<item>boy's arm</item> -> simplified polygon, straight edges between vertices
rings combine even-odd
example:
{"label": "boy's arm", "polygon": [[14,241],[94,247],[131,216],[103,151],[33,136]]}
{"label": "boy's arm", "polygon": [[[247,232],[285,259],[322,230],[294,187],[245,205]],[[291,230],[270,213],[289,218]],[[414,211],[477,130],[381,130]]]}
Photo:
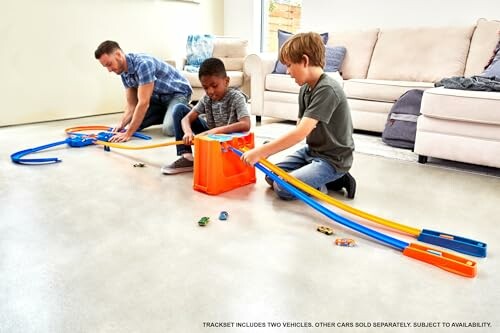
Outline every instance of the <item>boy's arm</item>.
{"label": "boy's arm", "polygon": [[249,165],[253,165],[261,159],[265,158],[290,147],[300,142],[316,127],[318,120],[311,118],[303,117],[296,127],[291,131],[267,144],[261,146],[250,150],[246,152],[242,155],[241,160]]}
{"label": "boy's arm", "polygon": [[203,133],[204,134],[225,134],[237,132],[245,132],[250,130],[251,125],[251,121],[249,116],[245,116],[247,117],[242,117],[238,122],[223,126],[217,127]]}
{"label": "boy's arm", "polygon": [[181,121],[181,126],[183,130],[184,134],[183,138],[184,144],[189,145],[191,145],[194,137],[194,133],[192,132],[191,123],[197,119],[199,115],[199,113],[195,110],[197,109],[193,109],[187,113],[186,116],[183,117]]}

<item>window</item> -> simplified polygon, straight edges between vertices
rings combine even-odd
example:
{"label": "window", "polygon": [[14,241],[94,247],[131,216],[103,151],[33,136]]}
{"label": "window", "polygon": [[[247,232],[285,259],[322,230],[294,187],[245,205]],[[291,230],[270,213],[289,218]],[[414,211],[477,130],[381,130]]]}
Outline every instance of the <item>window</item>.
{"label": "window", "polygon": [[262,36],[261,49],[265,52],[278,51],[278,46],[277,31],[279,29],[295,33],[300,29],[301,13],[301,8],[302,0],[262,0]]}

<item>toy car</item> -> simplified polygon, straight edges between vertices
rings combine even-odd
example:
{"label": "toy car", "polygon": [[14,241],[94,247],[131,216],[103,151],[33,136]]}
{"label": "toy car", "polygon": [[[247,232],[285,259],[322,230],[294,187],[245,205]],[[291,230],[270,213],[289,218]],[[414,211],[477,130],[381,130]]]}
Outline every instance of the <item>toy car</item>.
{"label": "toy car", "polygon": [[356,245],[354,240],[353,239],[343,238],[337,238],[334,243],[335,243],[335,245],[341,246],[352,247]]}
{"label": "toy car", "polygon": [[329,227],[321,225],[320,224],[317,228],[317,231],[323,233],[327,235],[332,235],[334,233],[332,228]]}
{"label": "toy car", "polygon": [[202,217],[198,222],[199,226],[205,226],[210,222],[210,218],[208,217]]}
{"label": "toy car", "polygon": [[143,167],[146,165],[144,163],[140,162],[138,163],[136,163],[132,166],[137,167]]}
{"label": "toy car", "polygon": [[225,211],[221,211],[219,216],[219,220],[227,220],[228,216],[228,212]]}

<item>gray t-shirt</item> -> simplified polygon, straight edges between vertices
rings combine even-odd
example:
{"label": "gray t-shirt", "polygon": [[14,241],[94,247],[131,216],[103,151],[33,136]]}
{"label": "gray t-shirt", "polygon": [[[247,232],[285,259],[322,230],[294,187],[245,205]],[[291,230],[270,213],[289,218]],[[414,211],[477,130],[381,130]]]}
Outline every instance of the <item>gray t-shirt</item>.
{"label": "gray t-shirt", "polygon": [[223,98],[219,101],[213,101],[206,95],[196,104],[193,110],[200,114],[204,114],[206,117],[206,121],[209,128],[210,129],[235,123],[245,117],[249,117],[250,115],[247,109],[246,100],[247,100],[246,95],[237,89],[229,88]]}
{"label": "gray t-shirt", "polygon": [[306,139],[311,155],[322,158],[329,162],[337,171],[346,172],[352,167],[353,159],[354,143],[352,135],[353,128],[349,106],[344,92],[341,86],[332,78],[323,73],[312,91],[307,83],[301,87],[299,95],[299,118],[307,117],[318,120],[317,126],[311,132]]}

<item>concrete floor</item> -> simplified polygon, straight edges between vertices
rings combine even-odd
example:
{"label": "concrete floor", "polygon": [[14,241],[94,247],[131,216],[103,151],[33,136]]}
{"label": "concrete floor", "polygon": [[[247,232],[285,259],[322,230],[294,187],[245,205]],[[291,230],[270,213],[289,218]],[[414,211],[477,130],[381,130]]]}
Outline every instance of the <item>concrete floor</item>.
{"label": "concrete floor", "polygon": [[[428,228],[488,242],[488,258],[476,258],[479,275],[471,280],[407,257],[398,251],[375,242],[329,220],[301,202],[283,202],[268,190],[262,173],[257,170],[257,183],[216,196],[211,196],[192,190],[192,173],[166,177],[160,173],[160,166],[175,159],[174,147],[135,151],[113,150],[108,154],[98,147],[70,148],[62,146],[38,156],[59,156],[63,163],[41,166],[24,166],[11,163],[8,156],[15,151],[64,139],[63,128],[75,125],[114,125],[120,115],[0,128],[0,332],[315,332],[498,332],[500,328],[500,267],[498,263],[500,178],[486,176],[366,155],[356,154],[352,173],[359,183],[355,200],[347,200],[337,193],[329,194],[359,209],[421,229]],[[337,247],[331,243],[337,236],[356,239],[357,248]],[[329,237],[315,231],[317,224],[331,225],[338,235]],[[384,230],[388,234],[406,242],[416,241],[412,237]],[[205,229],[196,224],[201,216],[210,216],[212,221]],[[148,131],[158,143],[167,140],[154,128]],[[230,212],[227,222],[216,220],[221,210]],[[455,328],[456,323],[481,327]],[[144,168],[132,167],[137,162],[146,163]],[[218,323],[226,323],[230,328],[217,328]],[[410,327],[386,328],[391,324]],[[300,327],[285,328],[286,324]]]}

